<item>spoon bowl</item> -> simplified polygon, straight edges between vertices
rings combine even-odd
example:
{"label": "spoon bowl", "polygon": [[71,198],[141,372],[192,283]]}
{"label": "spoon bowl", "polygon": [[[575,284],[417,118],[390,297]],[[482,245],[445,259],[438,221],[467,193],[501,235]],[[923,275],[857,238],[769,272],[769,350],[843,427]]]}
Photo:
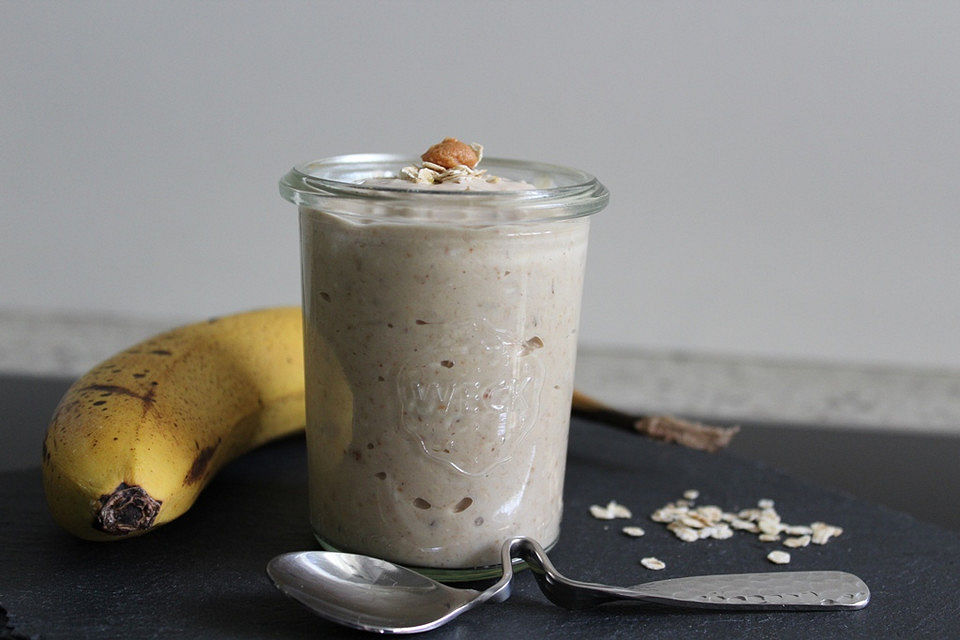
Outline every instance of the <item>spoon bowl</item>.
{"label": "spoon bowl", "polygon": [[383,560],[361,555],[320,551],[305,551],[284,554],[274,558],[267,564],[267,573],[280,591],[327,619],[357,629],[390,633],[414,633],[433,629],[460,615],[474,606],[498,596],[502,599],[508,596],[509,575],[485,591],[449,587],[404,567]]}

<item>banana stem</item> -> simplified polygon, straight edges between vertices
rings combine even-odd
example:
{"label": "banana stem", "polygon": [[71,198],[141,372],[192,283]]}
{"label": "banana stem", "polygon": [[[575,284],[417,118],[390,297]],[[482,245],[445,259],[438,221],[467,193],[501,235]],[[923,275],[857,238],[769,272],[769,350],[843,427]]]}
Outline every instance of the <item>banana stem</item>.
{"label": "banana stem", "polygon": [[574,390],[572,407],[574,415],[619,428],[629,430],[660,441],[676,443],[694,449],[715,452],[727,446],[735,434],[740,431],[740,426],[724,427],[714,426],[685,420],[667,415],[634,415],[612,408],[581,392]]}

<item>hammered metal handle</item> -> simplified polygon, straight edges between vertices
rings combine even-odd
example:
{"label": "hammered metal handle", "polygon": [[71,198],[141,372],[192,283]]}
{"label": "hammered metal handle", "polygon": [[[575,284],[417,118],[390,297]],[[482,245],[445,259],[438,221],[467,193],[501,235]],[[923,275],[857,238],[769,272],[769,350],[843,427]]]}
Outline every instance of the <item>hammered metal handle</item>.
{"label": "hammered metal handle", "polygon": [[870,598],[869,588],[860,578],[849,573],[836,571],[808,571],[804,572],[776,572],[745,574],[716,575],[671,579],[638,585],[624,590],[623,597],[636,598],[665,605],[717,609],[745,609],[814,610],[858,609],[867,605]]}

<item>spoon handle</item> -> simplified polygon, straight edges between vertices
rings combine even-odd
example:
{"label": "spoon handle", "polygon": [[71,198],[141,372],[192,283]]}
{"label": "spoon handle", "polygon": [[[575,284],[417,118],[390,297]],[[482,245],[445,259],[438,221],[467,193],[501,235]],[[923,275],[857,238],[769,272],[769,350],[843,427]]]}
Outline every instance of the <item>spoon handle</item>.
{"label": "spoon handle", "polygon": [[715,575],[670,579],[648,583],[625,589],[615,589],[623,599],[640,600],[663,605],[714,609],[769,610],[825,610],[858,609],[867,605],[870,597],[869,588],[861,579],[852,574],[838,571],[808,571],[804,572],[779,572]]}

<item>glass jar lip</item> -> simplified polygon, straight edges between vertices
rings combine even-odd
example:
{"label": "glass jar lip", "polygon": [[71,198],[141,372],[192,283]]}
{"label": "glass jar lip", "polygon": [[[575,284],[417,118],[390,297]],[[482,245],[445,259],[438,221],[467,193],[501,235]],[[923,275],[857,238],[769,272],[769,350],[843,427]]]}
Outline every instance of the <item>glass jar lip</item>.
{"label": "glass jar lip", "polygon": [[[587,216],[598,212],[608,204],[609,191],[592,174],[559,165],[502,158],[484,158],[483,166],[490,174],[512,179],[533,181],[537,188],[523,190],[483,191],[431,190],[416,187],[415,183],[396,187],[360,184],[360,180],[377,177],[396,177],[403,166],[419,164],[419,158],[407,155],[369,153],[340,155],[297,164],[280,180],[279,189],[283,198],[299,206],[357,218],[393,219],[390,211],[420,207],[429,208],[437,217],[415,220],[420,223],[447,223],[451,220],[443,216],[443,211],[462,212],[466,206],[472,211],[510,212],[509,221],[526,224]],[[494,221],[481,213],[466,219],[457,217],[456,224],[487,224],[507,221],[501,217]],[[364,215],[363,204],[377,204],[377,214]],[[540,187],[537,179],[549,179],[554,185]]]}

